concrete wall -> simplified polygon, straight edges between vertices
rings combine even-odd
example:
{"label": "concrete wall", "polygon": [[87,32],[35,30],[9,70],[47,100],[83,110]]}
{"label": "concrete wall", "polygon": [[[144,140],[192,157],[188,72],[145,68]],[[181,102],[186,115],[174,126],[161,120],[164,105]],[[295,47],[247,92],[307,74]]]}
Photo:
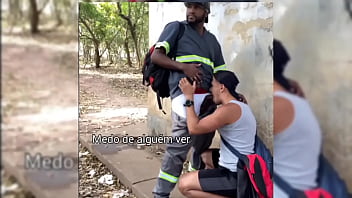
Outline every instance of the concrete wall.
{"label": "concrete wall", "polygon": [[[272,147],[272,61],[268,51],[273,38],[272,31],[273,3],[211,3],[211,12],[209,16],[209,22],[206,26],[208,30],[214,34],[220,42],[226,63],[229,69],[235,72],[240,80],[239,91],[245,95],[251,106],[257,119],[260,135],[269,146]],[[150,45],[156,42],[161,32],[166,24],[171,21],[178,20],[185,20],[186,16],[186,9],[183,3],[150,3],[149,8],[150,28],[149,26]],[[162,115],[157,107],[155,95],[152,91],[149,91],[148,96],[149,109],[148,124],[152,134],[170,134],[170,100],[164,100],[164,106],[168,115]]]}
{"label": "concrete wall", "polygon": [[274,32],[275,37],[281,40],[287,48],[291,56],[292,61],[289,64],[286,72],[287,76],[298,80],[301,84],[310,103],[320,122],[323,134],[323,148],[324,152],[343,178],[347,181],[351,192],[352,192],[352,135],[351,131],[352,125],[351,119],[352,111],[352,28],[352,16],[350,16],[344,4],[345,0],[338,0],[334,1],[324,0],[298,1],[290,0],[275,1],[275,6],[274,21],[275,25]]}

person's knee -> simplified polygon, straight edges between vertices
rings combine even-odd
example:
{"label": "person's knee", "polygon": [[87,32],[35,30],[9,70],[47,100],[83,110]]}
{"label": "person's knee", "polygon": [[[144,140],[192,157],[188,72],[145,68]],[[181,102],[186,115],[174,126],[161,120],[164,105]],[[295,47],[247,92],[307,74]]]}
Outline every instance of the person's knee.
{"label": "person's knee", "polygon": [[191,181],[189,179],[188,175],[182,175],[180,178],[178,186],[179,190],[182,194],[186,196],[191,188],[190,189],[191,185]]}

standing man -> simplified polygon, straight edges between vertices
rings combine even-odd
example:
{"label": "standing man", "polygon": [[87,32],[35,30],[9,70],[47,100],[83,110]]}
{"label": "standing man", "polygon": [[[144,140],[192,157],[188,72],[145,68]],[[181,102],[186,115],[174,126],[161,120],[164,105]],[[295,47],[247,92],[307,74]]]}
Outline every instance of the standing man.
{"label": "standing man", "polygon": [[[187,20],[180,23],[184,26],[184,32],[181,38],[177,40],[180,25],[177,21],[167,24],[160,36],[155,48],[155,50],[151,57],[153,63],[165,68],[170,69],[169,84],[172,108],[172,136],[190,136],[187,126],[186,114],[186,110],[185,106],[190,106],[194,105],[196,114],[201,118],[211,113],[216,109],[216,105],[212,101],[209,91],[214,73],[221,70],[226,70],[226,66],[222,54],[220,45],[215,36],[205,29],[204,24],[208,22],[208,15],[210,12],[210,6],[209,2],[186,2],[187,11],[186,14]],[[155,198],[167,198],[177,183],[183,167],[188,152],[191,146],[193,146],[193,156],[191,160],[191,168],[196,169],[200,169],[204,168],[204,164],[201,159],[201,153],[208,149],[211,144],[214,132],[201,135],[192,135],[191,144],[168,144],[166,150],[157,182],[153,191]],[[187,77],[189,81],[196,81],[197,87],[195,92],[194,101],[187,100],[178,85],[179,82],[182,77]],[[175,61],[170,59],[167,55],[177,46]]]}

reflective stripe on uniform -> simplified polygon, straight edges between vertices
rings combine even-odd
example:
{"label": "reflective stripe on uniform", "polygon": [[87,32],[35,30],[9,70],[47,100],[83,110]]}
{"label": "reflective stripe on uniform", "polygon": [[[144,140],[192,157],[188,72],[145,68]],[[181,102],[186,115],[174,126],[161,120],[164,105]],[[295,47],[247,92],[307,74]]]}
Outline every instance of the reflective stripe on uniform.
{"label": "reflective stripe on uniform", "polygon": [[184,56],[180,56],[176,57],[176,61],[181,62],[200,62],[208,65],[212,67],[213,69],[214,65],[214,64],[210,59],[196,55],[186,55]]}
{"label": "reflective stripe on uniform", "polygon": [[178,179],[178,177],[176,177],[160,170],[159,177],[159,178],[163,179],[172,183],[177,183]]}
{"label": "reflective stripe on uniform", "polygon": [[170,46],[168,42],[166,41],[162,41],[164,42],[157,42],[155,46],[155,48],[157,48],[164,47],[166,51],[166,55],[167,54],[170,52]]}
{"label": "reflective stripe on uniform", "polygon": [[214,69],[214,73],[218,72],[216,71],[227,70],[226,64],[222,64],[224,65],[216,66]]}

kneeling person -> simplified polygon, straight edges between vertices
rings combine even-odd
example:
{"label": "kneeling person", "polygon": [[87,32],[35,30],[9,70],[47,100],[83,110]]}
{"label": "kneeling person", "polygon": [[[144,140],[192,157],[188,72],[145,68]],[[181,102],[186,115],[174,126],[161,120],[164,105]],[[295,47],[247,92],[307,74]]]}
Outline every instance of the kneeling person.
{"label": "kneeling person", "polygon": [[[246,155],[253,153],[256,130],[256,120],[249,106],[244,103],[244,98],[239,94],[235,90],[239,82],[234,73],[229,71],[220,71],[215,73],[212,82],[211,92],[213,96],[213,101],[218,105],[222,105],[215,112],[199,120],[194,110],[193,105],[187,105],[187,124],[190,133],[195,135],[207,133],[217,129],[222,137],[241,153]],[[200,170],[184,174],[180,179],[179,188],[182,193],[187,197],[198,198],[202,197],[206,198],[236,197],[237,169],[238,158],[221,142],[220,147],[220,151],[219,164],[217,168]],[[186,78],[180,80],[179,85],[187,100],[185,104],[192,104],[196,84],[191,85]]]}

